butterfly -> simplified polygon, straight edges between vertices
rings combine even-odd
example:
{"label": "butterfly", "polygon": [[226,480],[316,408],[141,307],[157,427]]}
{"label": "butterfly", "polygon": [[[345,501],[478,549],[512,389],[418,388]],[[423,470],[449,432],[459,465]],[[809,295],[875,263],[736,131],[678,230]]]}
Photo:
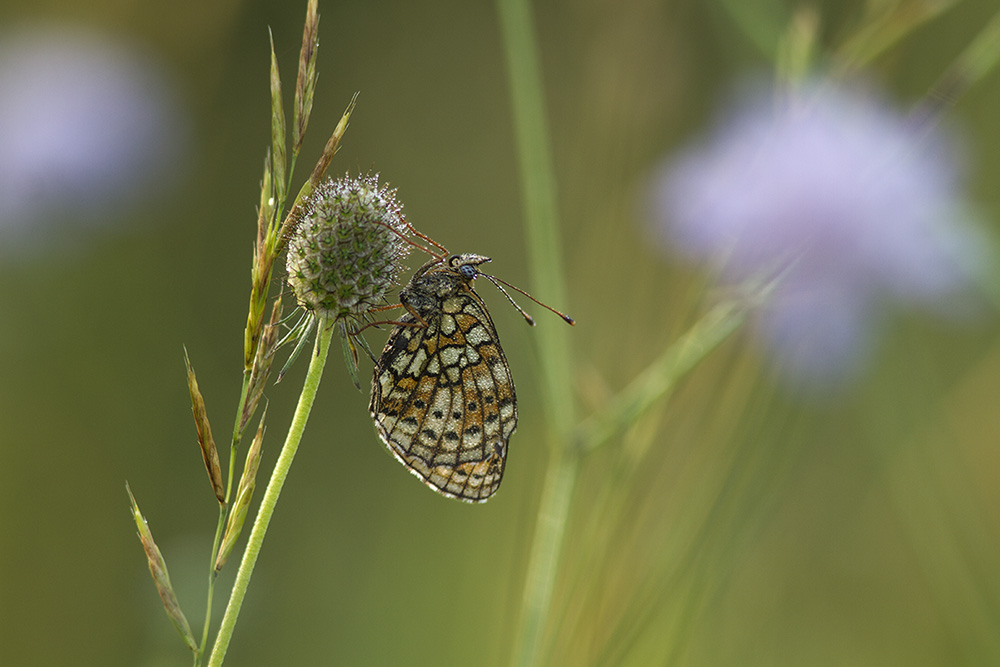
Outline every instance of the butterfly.
{"label": "butterfly", "polygon": [[[469,502],[484,502],[498,490],[504,471],[509,441],[517,426],[517,401],[513,379],[494,324],[482,298],[474,290],[473,282],[479,275],[491,280],[533,326],[534,320],[514,302],[500,282],[538,302],[532,296],[493,276],[481,272],[479,267],[492,259],[478,254],[439,255],[417,270],[398,296],[404,310],[374,367],[370,408],[378,435],[398,460],[429,487],[443,495]],[[573,319],[546,306],[574,325]]]}

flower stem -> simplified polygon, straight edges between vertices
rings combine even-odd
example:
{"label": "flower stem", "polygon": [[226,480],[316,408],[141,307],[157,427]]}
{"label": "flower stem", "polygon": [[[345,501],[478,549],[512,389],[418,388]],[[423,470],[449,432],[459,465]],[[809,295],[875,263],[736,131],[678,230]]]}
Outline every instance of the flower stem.
{"label": "flower stem", "polygon": [[334,327],[332,323],[321,320],[316,344],[295,413],[284,444],[262,499],[255,522],[249,537],[228,604],[208,663],[209,667],[219,667],[223,662],[248,585],[278,498],[301,439],[319,386],[326,360]]}
{"label": "flower stem", "polygon": [[[534,287],[538,293],[563,307],[566,302],[566,290],[563,276],[555,180],[546,121],[541,73],[529,0],[498,0],[498,9],[507,61],[524,204],[528,252]],[[568,330],[562,326],[539,327],[539,364],[545,404],[551,430],[552,449],[528,563],[521,613],[513,657],[514,664],[525,666],[537,664],[544,629],[548,620],[555,579],[580,461],[579,450],[570,445],[570,435],[575,421]]]}
{"label": "flower stem", "polygon": [[240,393],[240,399],[237,407],[233,433],[231,441],[228,471],[228,478],[225,495],[226,503],[220,506],[217,526],[210,555],[209,576],[205,618],[203,627],[202,636],[194,665],[200,667],[206,650],[211,624],[214,589],[218,573],[215,566],[219,548],[226,523],[228,506],[231,499],[234,473],[241,436],[239,428],[242,414],[245,404],[251,375],[249,370],[245,370],[243,374],[243,381]]}

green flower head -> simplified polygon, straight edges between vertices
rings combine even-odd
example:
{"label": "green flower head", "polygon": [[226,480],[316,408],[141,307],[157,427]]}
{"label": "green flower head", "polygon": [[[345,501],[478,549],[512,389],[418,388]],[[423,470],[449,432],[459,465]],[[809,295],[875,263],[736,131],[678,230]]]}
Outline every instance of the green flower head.
{"label": "green flower head", "polygon": [[384,296],[396,283],[409,248],[405,238],[409,228],[394,189],[379,186],[377,175],[353,178],[346,175],[338,180],[329,179],[320,184],[306,201],[304,214],[288,242],[287,265],[288,283],[302,307],[328,319],[357,317],[379,304]]}

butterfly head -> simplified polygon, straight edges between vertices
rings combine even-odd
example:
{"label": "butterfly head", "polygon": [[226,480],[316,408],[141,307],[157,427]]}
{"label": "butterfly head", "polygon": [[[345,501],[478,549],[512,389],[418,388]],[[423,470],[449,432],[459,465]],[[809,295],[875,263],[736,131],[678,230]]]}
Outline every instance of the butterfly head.
{"label": "butterfly head", "polygon": [[491,258],[473,253],[466,253],[462,254],[452,254],[445,259],[445,262],[448,267],[458,272],[461,276],[470,281],[480,274],[477,267],[483,264],[491,261]]}

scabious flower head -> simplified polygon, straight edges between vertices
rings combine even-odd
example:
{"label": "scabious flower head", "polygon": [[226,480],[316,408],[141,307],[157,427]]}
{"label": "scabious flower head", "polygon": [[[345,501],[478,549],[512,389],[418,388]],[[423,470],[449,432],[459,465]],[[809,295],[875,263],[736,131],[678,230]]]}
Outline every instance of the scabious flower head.
{"label": "scabious flower head", "polygon": [[783,276],[767,306],[759,314],[758,329],[791,378],[811,381],[845,380],[861,368],[886,305],[896,302],[946,310],[953,297],[969,290],[970,265],[982,259],[979,235],[964,220],[959,170],[953,143],[905,119],[868,90],[815,82],[781,98],[771,91],[741,99],[706,142],[666,162],[653,180],[657,236],[674,251],[697,261],[724,259],[723,274],[729,280],[745,280],[783,269]]}
{"label": "scabious flower head", "polygon": [[287,264],[288,282],[301,306],[328,319],[357,317],[378,304],[388,290],[395,285],[409,249],[404,239],[408,229],[401,204],[396,198],[396,190],[380,185],[376,175],[356,178],[345,176],[338,180],[329,179],[320,184],[306,202],[304,214],[288,242]]}

